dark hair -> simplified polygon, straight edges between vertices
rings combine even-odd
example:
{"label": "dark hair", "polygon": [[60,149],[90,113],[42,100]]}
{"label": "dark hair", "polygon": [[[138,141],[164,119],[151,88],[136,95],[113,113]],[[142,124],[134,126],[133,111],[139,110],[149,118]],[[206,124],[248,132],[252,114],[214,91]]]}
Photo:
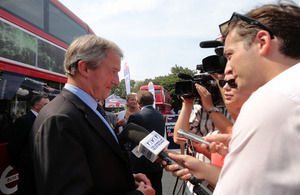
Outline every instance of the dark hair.
{"label": "dark hair", "polygon": [[48,97],[43,95],[34,95],[30,101],[30,104],[31,108],[34,107],[35,104],[41,101],[42,98],[44,98],[48,99]]}
{"label": "dark hair", "polygon": [[[281,3],[277,5],[273,4],[264,5],[249,12],[245,15],[257,20],[270,29],[274,36],[281,40],[281,44],[279,48],[280,52],[285,55],[292,58],[300,58],[300,8],[296,4],[292,3]],[[236,29],[236,33],[239,35],[238,40],[243,40],[245,44],[245,47],[250,46],[254,40],[257,33],[262,29],[256,25],[252,25],[242,20],[237,20],[239,21],[231,22],[230,24],[223,34],[224,41],[227,35],[234,29]]]}
{"label": "dark hair", "polygon": [[139,102],[139,103],[141,106],[152,105],[154,102],[153,94],[147,90],[140,90],[142,91],[138,91],[137,94],[137,98]]}

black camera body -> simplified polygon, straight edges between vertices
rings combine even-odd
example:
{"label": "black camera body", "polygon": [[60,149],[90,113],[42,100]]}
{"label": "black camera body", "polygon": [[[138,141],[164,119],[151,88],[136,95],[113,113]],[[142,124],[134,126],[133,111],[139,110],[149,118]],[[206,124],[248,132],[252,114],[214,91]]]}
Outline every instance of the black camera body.
{"label": "black camera body", "polygon": [[[175,83],[175,93],[176,95],[185,97],[190,98],[195,97],[199,97],[199,95],[195,86],[196,82],[197,83],[203,86],[208,89],[211,85],[211,81],[213,82],[214,80],[209,74],[205,73],[201,73],[193,76],[192,77],[191,75],[189,80],[185,80],[179,81]],[[189,76],[185,75],[187,79],[187,77]],[[182,73],[181,76],[183,75]],[[180,78],[180,75],[179,76]]]}
{"label": "black camera body", "polygon": [[212,55],[207,57],[202,60],[202,69],[204,72],[213,73],[223,73],[227,62],[227,58],[223,56],[224,47],[222,42],[220,41],[213,40],[211,41],[206,41],[200,42],[199,46],[202,48],[215,48],[214,50],[216,54],[217,55]]}
{"label": "black camera body", "polygon": [[195,84],[197,83],[205,87],[211,94],[213,102],[215,103],[223,99],[222,98],[220,91],[216,82],[209,73],[223,73],[227,62],[227,58],[223,56],[223,46],[222,42],[218,41],[205,41],[200,43],[200,48],[210,48],[214,47],[216,55],[212,55],[207,57],[202,60],[202,64],[196,66],[196,69],[200,71],[200,73],[192,76],[190,75],[179,73],[177,77],[184,79],[175,83],[175,95],[182,96],[188,98],[193,98],[200,97],[196,89]]}
{"label": "black camera body", "polygon": [[191,81],[179,81],[175,83],[175,94],[179,96],[187,97],[188,98],[197,97],[199,96],[196,89],[195,84],[197,82]]}
{"label": "black camera body", "polygon": [[220,91],[216,82],[208,73],[202,73],[194,75],[190,80],[185,80],[179,81],[175,83],[175,94],[186,98],[196,98],[200,97],[195,86],[196,83],[201,85],[205,87],[211,94],[212,99],[213,103],[216,103],[223,99],[222,98],[220,92]]}
{"label": "black camera body", "polygon": [[227,58],[222,55],[223,56],[216,55],[212,55],[207,57],[202,60],[202,64],[201,65],[204,72],[213,73],[224,73],[225,67],[227,62]]}

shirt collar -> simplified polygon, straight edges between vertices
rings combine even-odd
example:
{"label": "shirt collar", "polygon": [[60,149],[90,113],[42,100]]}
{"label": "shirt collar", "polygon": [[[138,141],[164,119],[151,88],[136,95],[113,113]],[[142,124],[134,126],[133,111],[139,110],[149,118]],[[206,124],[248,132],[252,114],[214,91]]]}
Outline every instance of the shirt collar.
{"label": "shirt collar", "polygon": [[151,105],[147,105],[143,107],[142,106],[141,111],[145,108],[153,107],[152,108],[154,107]]}
{"label": "shirt collar", "polygon": [[87,93],[81,89],[75,86],[68,83],[66,83],[64,87],[66,89],[72,92],[73,93],[89,106],[92,110],[96,111],[97,105],[98,104],[96,100],[91,96]]}
{"label": "shirt collar", "polygon": [[31,111],[37,118],[38,113],[35,111],[31,109]]}

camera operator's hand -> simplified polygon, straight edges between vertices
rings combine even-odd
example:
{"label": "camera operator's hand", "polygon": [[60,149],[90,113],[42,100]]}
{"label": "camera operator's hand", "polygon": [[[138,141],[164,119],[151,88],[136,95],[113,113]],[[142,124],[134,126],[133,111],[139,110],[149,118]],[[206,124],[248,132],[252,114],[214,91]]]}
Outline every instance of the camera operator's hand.
{"label": "camera operator's hand", "polygon": [[197,90],[199,95],[200,95],[203,108],[207,111],[212,110],[210,109],[214,108],[214,104],[213,104],[210,92],[204,87],[198,84],[195,84]]}
{"label": "camera operator's hand", "polygon": [[217,84],[220,79],[224,79],[225,75],[226,74],[220,73],[222,74],[218,73],[211,73],[210,75],[212,76],[215,81],[217,81]]}
{"label": "camera operator's hand", "polygon": [[185,106],[193,107],[194,102],[194,98],[189,98],[181,97],[182,101],[182,105]]}
{"label": "camera operator's hand", "polygon": [[174,135],[173,139],[176,144],[183,145],[186,143],[187,139],[183,137],[178,135],[177,132],[180,129],[189,130],[189,119],[193,108],[194,98],[187,98],[181,97],[182,101],[182,105],[181,112],[175,125],[174,130]]}

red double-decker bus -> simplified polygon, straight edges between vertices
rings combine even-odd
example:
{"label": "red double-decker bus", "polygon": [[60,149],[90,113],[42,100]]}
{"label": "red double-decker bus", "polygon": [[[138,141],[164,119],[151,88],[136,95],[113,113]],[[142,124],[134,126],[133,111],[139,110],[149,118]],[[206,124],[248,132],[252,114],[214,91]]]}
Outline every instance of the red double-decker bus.
{"label": "red double-decker bus", "polygon": [[[87,24],[81,20],[57,0],[7,0],[5,1],[0,1],[0,115],[7,115],[14,120],[25,113],[29,107],[28,103],[34,94],[41,94],[46,95],[51,99],[55,97],[63,87],[67,80],[67,78],[64,73],[63,63],[65,51],[74,38],[88,34],[94,34]],[[0,194],[14,194],[16,187],[13,183],[17,180],[17,176],[12,172],[12,168],[8,166],[5,151],[5,136],[0,130],[0,178],[1,176]],[[3,122],[1,119],[1,126]]]}
{"label": "red double-decker bus", "polygon": [[[164,117],[169,114],[171,114],[171,97],[168,91],[163,88],[162,86],[158,85],[154,85],[155,95],[155,106],[157,110],[161,112],[164,116]],[[148,86],[143,86],[139,88],[141,89],[139,90],[148,90]]]}
{"label": "red double-decker bus", "polygon": [[15,0],[13,1],[1,1],[0,4],[0,89],[0,100],[1,108],[7,110],[13,119],[25,113],[27,106],[27,101],[31,98],[33,94],[46,94],[51,98],[55,96],[68,80],[64,74],[63,61],[65,52],[72,40],[78,36],[95,33],[81,20],[57,0]]}

